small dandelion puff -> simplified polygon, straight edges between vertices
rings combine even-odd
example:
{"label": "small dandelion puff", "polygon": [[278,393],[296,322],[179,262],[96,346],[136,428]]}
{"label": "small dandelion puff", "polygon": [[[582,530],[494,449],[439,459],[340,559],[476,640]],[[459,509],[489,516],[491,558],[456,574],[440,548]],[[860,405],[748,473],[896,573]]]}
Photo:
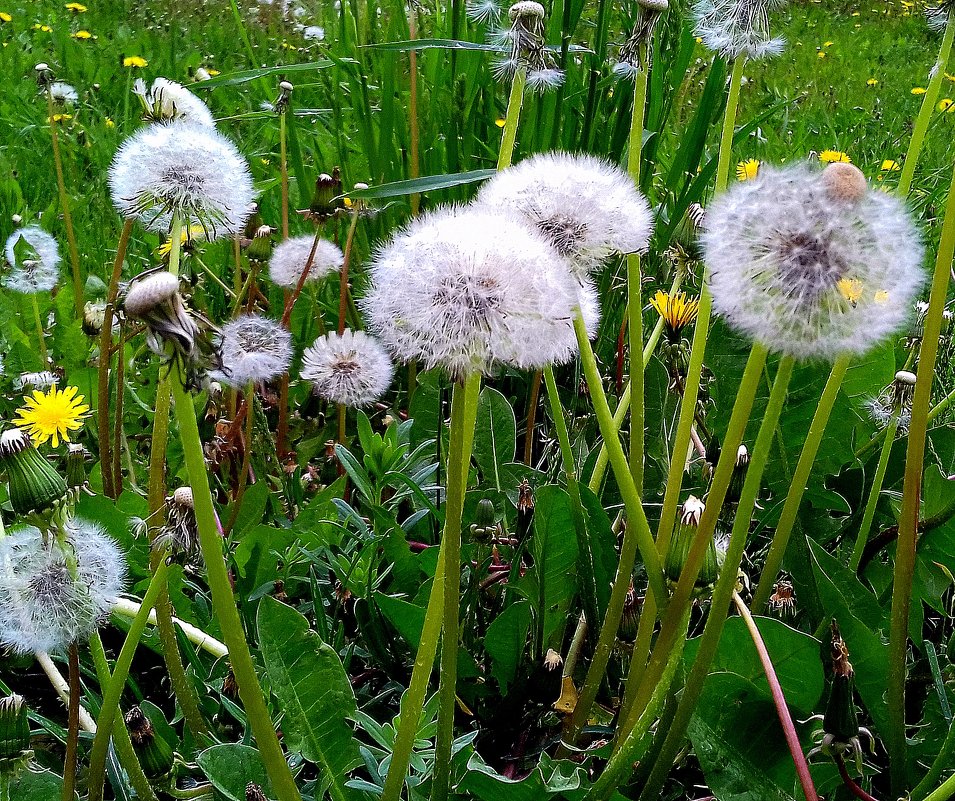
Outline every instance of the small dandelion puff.
{"label": "small dandelion puff", "polygon": [[325,29],[316,25],[304,26],[301,31],[303,38],[307,41],[321,41],[325,39]]}
{"label": "small dandelion puff", "polygon": [[529,71],[527,75],[527,85],[530,89],[542,92],[550,89],[557,88],[563,84],[565,79],[565,75],[563,71],[555,68],[543,68]]}
{"label": "small dandelion puff", "polygon": [[493,68],[494,75],[501,79],[510,78],[523,69],[526,73],[529,87],[542,91],[560,85],[563,81],[563,73],[556,68],[556,62],[545,46],[544,36],[546,32],[544,6],[533,0],[521,0],[510,7],[508,15],[511,24],[509,28],[497,31],[491,37],[492,41],[507,50],[507,55],[494,63]]}
{"label": "small dandelion puff", "polygon": [[116,543],[95,524],[73,520],[68,526],[64,544],[54,539],[47,544],[40,531],[32,526],[14,530],[0,540],[0,641],[16,653],[62,652],[72,643],[86,640],[105,619],[123,588],[126,572],[125,560]]}
{"label": "small dandelion puff", "polygon": [[233,144],[213,129],[185,121],[175,121],[167,124],[146,126],[124,142],[111,164],[109,178],[114,205],[123,217],[140,220],[146,228],[162,233],[168,233],[174,215],[178,215],[186,227],[201,226],[210,240],[240,233],[252,210],[255,193],[247,164]]}
{"label": "small dandelion puff", "polygon": [[[269,261],[269,277],[276,285],[289,289],[295,289],[307,265],[316,239],[313,235],[302,235],[285,240],[276,246]],[[333,273],[337,272],[343,267],[344,257],[342,251],[335,243],[324,239],[318,239],[306,280],[307,282],[318,281]]]}
{"label": "small dandelion puff", "polygon": [[59,279],[60,256],[58,244],[52,236],[38,226],[32,225],[15,231],[6,241],[4,255],[12,270],[3,278],[3,285],[12,291],[24,294],[31,294],[50,291],[56,286]]}
{"label": "small dandelion puff", "polygon": [[330,402],[352,407],[364,407],[380,399],[390,386],[393,375],[393,364],[387,352],[379,342],[361,331],[347,329],[340,335],[333,332],[319,338],[303,353],[302,378],[312,382],[316,394]]}
{"label": "small dandelion puff", "polygon": [[628,175],[616,167],[595,157],[554,152],[535,156],[499,173],[483,186],[475,202],[488,209],[517,214],[540,230],[560,254],[568,260],[579,275],[590,274],[612,255],[643,251],[647,247],[652,227],[652,218],[649,206]]}
{"label": "small dandelion puff", "polygon": [[923,281],[921,239],[903,203],[883,192],[870,190],[860,170],[840,162],[821,170],[805,163],[782,168],[764,167],[756,179],[736,185],[712,203],[707,213],[702,241],[714,308],[733,327],[773,350],[800,358],[833,359],[844,354],[861,355],[899,330],[905,322]]}
{"label": "small dandelion puff", "polygon": [[901,370],[896,373],[893,382],[884,389],[877,397],[868,399],[865,404],[871,418],[881,428],[887,427],[895,418],[899,430],[903,433],[907,431],[911,420],[911,410],[912,398],[916,381],[916,375],[909,371]]}
{"label": "small dandelion puff", "polygon": [[415,220],[376,254],[371,270],[372,287],[361,304],[370,328],[400,361],[422,361],[428,368],[441,366],[457,381],[477,372],[490,372],[499,362],[523,369],[538,369],[549,364],[568,361],[577,351],[572,322],[581,289],[563,260],[542,234],[513,216],[504,216],[479,208],[450,207]]}
{"label": "small dandelion puff", "polygon": [[133,91],[143,105],[145,120],[156,122],[167,122],[173,120],[180,120],[194,123],[205,127],[214,128],[215,124],[212,114],[205,103],[181,84],[160,77],[155,79],[149,87],[142,78],[137,79],[133,87]]}
{"label": "small dandelion puff", "polygon": [[784,48],[785,39],[770,36],[768,11],[782,4],[771,0],[698,0],[692,5],[691,16],[695,23],[695,32],[706,48],[731,59],[744,55],[751,59],[759,59],[779,55]]}
{"label": "small dandelion puff", "polygon": [[502,14],[502,10],[499,4],[494,0],[473,0],[467,3],[466,12],[469,19],[476,23],[481,24],[495,23],[500,20]]}
{"label": "small dandelion puff", "polygon": [[54,81],[49,87],[49,91],[54,103],[65,106],[72,105],[78,101],[78,94],[75,88],[66,82],[58,81]]}
{"label": "small dandelion puff", "polygon": [[219,353],[221,368],[214,376],[216,380],[233,387],[242,388],[251,382],[257,384],[274,379],[287,372],[292,356],[292,335],[279,324],[268,318],[255,314],[244,314],[223,326],[220,334]]}

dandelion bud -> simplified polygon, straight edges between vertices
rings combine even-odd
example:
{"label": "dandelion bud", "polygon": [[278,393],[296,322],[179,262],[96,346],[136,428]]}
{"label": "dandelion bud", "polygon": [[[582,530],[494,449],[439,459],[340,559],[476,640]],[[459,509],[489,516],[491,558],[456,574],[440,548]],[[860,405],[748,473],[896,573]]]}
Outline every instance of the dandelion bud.
{"label": "dandelion bud", "polygon": [[179,279],[170,272],[160,271],[135,280],[127,291],[123,306],[126,315],[145,323],[147,327],[147,341],[151,349],[159,355],[165,355],[165,343],[171,343],[176,353],[191,361],[195,358],[199,328],[186,308],[179,291]]}
{"label": "dandelion bud", "polygon": [[261,225],[255,231],[246,249],[246,254],[250,261],[262,264],[268,262],[272,254],[273,248],[272,235],[275,229],[267,225]]}
{"label": "dandelion bud", "polygon": [[260,786],[252,782],[247,785],[245,796],[247,801],[267,801],[266,797],[263,792]]}
{"label": "dandelion bud", "polygon": [[322,173],[316,181],[313,197],[308,209],[303,212],[306,217],[316,222],[323,222],[342,213],[346,209],[341,197],[343,185],[342,185],[340,169],[336,166],[331,175]]}
{"label": "dandelion bud", "polygon": [[286,112],[289,106],[292,92],[294,88],[290,82],[282,80],[279,84],[279,94],[275,101],[274,106],[276,113],[282,114]]}
{"label": "dandelion bud", "polygon": [[[705,507],[702,501],[691,495],[682,506],[679,523],[672,537],[664,563],[664,570],[669,580],[675,583],[679,580],[693,543]],[[710,538],[703,564],[695,583],[697,590],[711,586],[718,578],[718,561],[714,540]]]}
{"label": "dandelion bud", "polygon": [[139,706],[135,706],[125,715],[125,720],[133,746],[146,777],[152,781],[160,779],[168,775],[172,769],[175,761],[172,747],[161,737],[156,734],[153,726]]}
{"label": "dandelion bud", "polygon": [[835,162],[828,165],[823,171],[821,176],[822,182],[829,196],[834,199],[848,203],[856,203],[864,197],[868,189],[868,184],[864,175],[860,169],[854,165],[843,162]]}
{"label": "dandelion bud", "polygon": [[83,445],[76,443],[68,443],[66,477],[67,486],[72,490],[88,489],[88,482],[86,474],[85,463],[87,452]]}
{"label": "dandelion bud", "polygon": [[773,593],[770,597],[768,603],[768,608],[783,617],[790,615],[795,615],[796,607],[796,596],[793,584],[789,580],[781,579],[773,587]]}
{"label": "dandelion bud", "polygon": [[631,582],[626,595],[618,636],[622,640],[629,643],[633,642],[637,634],[639,623],[642,601]]}
{"label": "dandelion bud", "polygon": [[534,514],[535,502],[532,486],[527,479],[522,479],[518,487],[516,532],[518,539],[523,539],[530,529]]}
{"label": "dandelion bud", "polygon": [[0,434],[0,466],[6,471],[11,506],[16,514],[23,515],[49,510],[66,499],[67,493],[66,482],[36,449],[26,434],[19,429],[13,428]]}
{"label": "dandelion bud", "polygon": [[30,748],[30,731],[27,706],[25,700],[17,693],[0,699],[0,782],[4,781],[4,777],[14,776],[27,766],[33,754]]}
{"label": "dandelion bud", "polygon": [[740,498],[750,460],[750,456],[747,447],[741,444],[738,449],[737,456],[730,481],[725,498],[725,502],[731,504],[737,503]]}
{"label": "dandelion bud", "polygon": [[54,74],[48,63],[42,62],[36,65],[34,69],[37,82],[41,88],[47,88],[54,80]]}
{"label": "dandelion bud", "polygon": [[632,31],[628,39],[620,49],[619,62],[613,66],[614,73],[622,77],[634,77],[636,73],[648,70],[650,65],[650,52],[649,48],[653,30],[661,15],[666,12],[669,6],[668,0],[638,0],[638,7],[637,18]]}
{"label": "dandelion bud", "polygon": [[331,402],[352,407],[367,406],[381,398],[390,386],[394,370],[390,357],[379,342],[361,331],[346,329],[341,335],[332,332],[318,339],[303,353],[301,377],[312,382],[316,394]]}
{"label": "dandelion bud", "polygon": [[11,221],[16,225],[21,225],[23,217],[19,214],[13,214],[11,217]]}
{"label": "dandelion bud", "polygon": [[474,541],[484,544],[490,542],[497,530],[496,519],[496,514],[493,502],[490,499],[484,498],[479,501],[475,512],[474,521],[470,527],[471,534]]}

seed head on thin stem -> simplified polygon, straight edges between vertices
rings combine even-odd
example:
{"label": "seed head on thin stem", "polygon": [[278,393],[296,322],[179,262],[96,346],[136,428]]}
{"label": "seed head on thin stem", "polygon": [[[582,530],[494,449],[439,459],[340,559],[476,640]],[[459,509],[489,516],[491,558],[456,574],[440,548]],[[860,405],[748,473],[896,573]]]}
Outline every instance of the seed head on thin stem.
{"label": "seed head on thin stem", "polygon": [[545,46],[545,8],[534,0],[521,0],[509,8],[508,16],[511,24],[509,28],[497,32],[495,39],[510,50],[507,56],[494,64],[495,74],[503,78],[509,78],[522,69],[526,72],[528,87],[542,91],[560,86],[564,80],[564,72],[556,68],[554,59]]}
{"label": "seed head on thin stem", "polygon": [[37,225],[31,225],[16,231],[7,238],[3,255],[11,268],[9,273],[3,278],[3,285],[12,291],[24,294],[32,294],[51,291],[57,285],[59,278],[59,266],[61,261],[58,244],[52,236]]}
{"label": "seed head on thin stem", "polygon": [[[285,240],[275,247],[269,262],[269,276],[274,283],[287,289],[294,289],[298,284],[307,264],[315,239],[314,235],[302,235]],[[343,265],[344,257],[340,248],[334,243],[325,239],[318,239],[306,282],[318,281],[331,274],[340,271]]]}
{"label": "seed head on thin stem", "polygon": [[133,87],[133,91],[142,103],[144,112],[143,119],[153,122],[167,122],[175,120],[190,122],[203,127],[214,128],[215,124],[213,117],[207,105],[195,95],[179,83],[161,77],[155,79],[149,87],[142,78],[137,79]]}
{"label": "seed head on thin stem", "polygon": [[302,378],[311,381],[317,395],[331,402],[351,407],[364,407],[380,399],[389,388],[393,375],[393,365],[388,354],[379,342],[361,331],[347,329],[340,335],[334,332],[319,338],[303,354]]}
{"label": "seed head on thin stem", "polygon": [[226,324],[221,330],[219,349],[221,368],[215,375],[216,380],[236,388],[242,388],[251,383],[260,384],[276,378],[287,372],[292,356],[292,335],[280,324],[259,314],[245,314]]}
{"label": "seed head on thin stem", "polygon": [[708,49],[719,53],[730,60],[744,55],[752,60],[779,55],[785,44],[784,39],[770,36],[768,10],[782,4],[777,0],[696,0],[691,9],[691,15],[695,23],[695,31]]}

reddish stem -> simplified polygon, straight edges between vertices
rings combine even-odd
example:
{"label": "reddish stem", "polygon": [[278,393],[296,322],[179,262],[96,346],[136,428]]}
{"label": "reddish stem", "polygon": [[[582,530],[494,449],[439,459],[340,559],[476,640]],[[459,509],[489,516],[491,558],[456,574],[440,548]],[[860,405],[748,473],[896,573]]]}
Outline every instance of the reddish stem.
{"label": "reddish stem", "polygon": [[805,796],[808,801],[819,801],[819,796],[814,786],[807,761],[801,745],[780,684],[767,649],[752,614],[738,594],[734,591],[733,599],[753,641],[768,681],[783,731]]}
{"label": "reddish stem", "polygon": [[844,784],[854,796],[862,801],[878,801],[858,785],[849,774],[844,761],[841,755],[837,753],[835,755],[835,761]]}

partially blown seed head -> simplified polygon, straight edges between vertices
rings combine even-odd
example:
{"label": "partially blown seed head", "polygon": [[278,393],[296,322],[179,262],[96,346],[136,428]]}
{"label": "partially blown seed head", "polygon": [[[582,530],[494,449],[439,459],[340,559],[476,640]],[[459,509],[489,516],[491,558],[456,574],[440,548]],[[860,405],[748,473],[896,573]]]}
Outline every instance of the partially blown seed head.
{"label": "partially blown seed head", "polygon": [[569,261],[578,275],[585,276],[598,268],[613,254],[637,252],[646,249],[652,228],[652,219],[649,206],[628,175],[609,163],[595,157],[555,152],[535,156],[499,173],[483,186],[477,197],[477,204],[504,213],[518,215],[539,229],[559,253]]}
{"label": "partially blown seed head", "polygon": [[16,231],[8,237],[5,246],[4,255],[11,268],[10,272],[3,278],[3,285],[12,291],[27,294],[52,291],[59,279],[60,254],[57,242],[51,235],[38,226],[32,225]]}
{"label": "partially blown seed head", "polygon": [[251,382],[260,383],[274,379],[287,371],[292,357],[292,339],[290,333],[276,322],[257,314],[245,314],[226,324],[221,330],[220,355],[221,370],[214,377],[223,383],[240,388]]}
{"label": "partially blown seed head", "polygon": [[901,328],[923,283],[921,239],[902,202],[886,193],[859,189],[854,178],[833,180],[809,165],[799,164],[782,169],[763,168],[756,179],[739,184],[714,201],[708,210],[702,240],[715,310],[733,327],[775,351],[801,358],[832,359],[842,354],[863,354]]}
{"label": "partially blown seed head", "polygon": [[328,401],[351,407],[367,406],[381,398],[389,387],[393,376],[393,365],[388,354],[379,342],[361,331],[347,329],[340,335],[334,332],[319,338],[303,354],[302,378],[311,381],[317,394]]}
{"label": "partially blown seed head", "polygon": [[55,103],[62,105],[74,105],[78,100],[78,94],[75,88],[71,85],[62,81],[54,81],[49,87],[49,91]]}
{"label": "partially blown seed head", "polygon": [[110,186],[114,203],[120,214],[127,218],[140,220],[147,229],[168,233],[174,215],[179,215],[187,231],[193,226],[201,227],[209,240],[241,232],[251,212],[255,194],[247,164],[233,144],[215,130],[192,122],[179,120],[159,125],[146,126],[124,142],[110,166]]}
{"label": "partially blown seed head", "polygon": [[777,0],[696,0],[691,9],[696,34],[707,48],[731,59],[744,55],[751,59],[756,59],[775,56],[782,52],[785,42],[782,38],[771,37],[767,10],[782,3]]}
{"label": "partially blown seed head", "polygon": [[[269,276],[274,283],[284,288],[293,289],[297,286],[308,262],[316,238],[311,235],[302,235],[285,240],[275,247],[269,262]],[[341,269],[344,261],[343,253],[337,245],[329,240],[318,239],[306,281],[317,281]]]}
{"label": "partially blown seed head", "polygon": [[141,79],[137,79],[132,90],[142,103],[144,111],[144,119],[156,122],[166,122],[174,120],[186,121],[210,128],[214,128],[214,119],[207,105],[195,95],[179,83],[161,77],[155,79],[150,87]]}

